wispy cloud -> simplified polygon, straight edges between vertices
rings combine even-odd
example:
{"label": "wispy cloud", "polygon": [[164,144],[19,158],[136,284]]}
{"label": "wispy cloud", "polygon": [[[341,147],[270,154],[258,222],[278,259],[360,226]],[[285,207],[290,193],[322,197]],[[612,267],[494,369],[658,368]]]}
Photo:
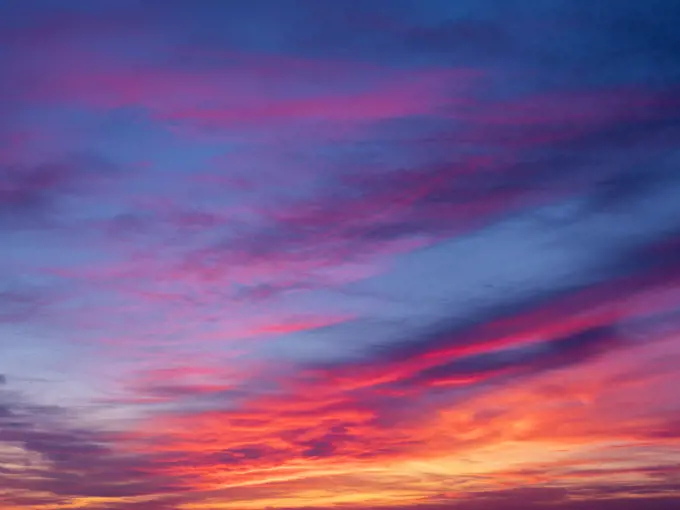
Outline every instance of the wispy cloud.
{"label": "wispy cloud", "polygon": [[83,6],[44,0],[30,7],[8,4],[0,21],[0,74],[11,77],[0,85],[0,374],[0,466],[0,508],[10,510],[72,508],[127,510],[387,508],[402,510],[525,508],[665,510],[678,505],[680,438],[678,411],[680,216],[677,140],[680,130],[680,71],[674,1],[551,2],[534,7],[522,2],[305,1],[221,2],[104,2]]}

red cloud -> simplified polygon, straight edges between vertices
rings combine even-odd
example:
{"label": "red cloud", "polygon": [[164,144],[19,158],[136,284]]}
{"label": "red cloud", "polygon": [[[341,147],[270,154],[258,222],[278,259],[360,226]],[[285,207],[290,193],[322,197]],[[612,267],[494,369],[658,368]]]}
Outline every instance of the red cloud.
{"label": "red cloud", "polygon": [[[611,344],[607,336],[619,325],[646,320],[672,309],[674,301],[661,295],[672,273],[665,271],[665,279],[653,272],[557,299],[550,304],[460,332],[454,330],[438,339],[430,337],[420,341],[424,347],[394,358],[395,351],[360,362],[299,371],[294,377],[257,373],[245,387],[259,380],[268,390],[251,388],[246,399],[239,399],[227,408],[195,412],[177,411],[151,420],[134,435],[160,460],[154,466],[159,476],[177,477],[199,490],[235,490],[243,485],[262,489],[279,483],[302,494],[317,472],[334,472],[342,479],[386,465],[407,465],[415,459],[436,465],[437,459],[460,455],[484,458],[486,450],[511,451],[514,443],[540,457],[541,448],[586,448],[619,440],[632,450],[645,444],[674,445],[680,436],[670,416],[655,413],[626,416],[625,396],[656,409],[669,403],[669,389],[675,379],[673,372],[654,374],[655,360],[650,348],[629,341]],[[541,344],[538,357],[519,358],[497,370],[475,366],[461,373],[436,368],[533,344]],[[547,474],[550,483],[585,484],[595,476],[590,467],[599,461],[615,465],[615,461],[597,457],[584,460],[581,466],[571,461]],[[637,465],[625,470],[610,467],[621,476],[644,477],[654,472],[641,456]],[[678,348],[673,336],[658,342],[657,353]],[[494,475],[512,487],[519,482],[510,471]],[[631,376],[639,363],[649,364],[644,376]],[[590,402],[605,395],[611,405],[589,406]],[[442,398],[452,386],[465,398]],[[649,389],[659,388],[655,402],[649,401]],[[198,386],[184,386],[185,391],[194,391]]]}

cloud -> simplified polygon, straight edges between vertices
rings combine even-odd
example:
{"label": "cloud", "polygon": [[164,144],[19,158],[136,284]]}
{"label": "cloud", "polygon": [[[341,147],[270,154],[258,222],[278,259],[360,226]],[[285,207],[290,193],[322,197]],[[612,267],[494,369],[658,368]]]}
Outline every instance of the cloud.
{"label": "cloud", "polygon": [[187,489],[174,481],[156,476],[149,471],[149,460],[144,454],[132,454],[120,451],[116,445],[116,434],[92,427],[74,425],[75,413],[71,410],[55,406],[49,407],[35,405],[17,393],[2,389],[0,393],[1,409],[5,410],[0,417],[0,441],[4,445],[0,459],[7,469],[0,473],[3,487],[7,492],[7,500],[17,505],[65,504],[85,498],[123,498],[183,493]]}
{"label": "cloud", "polygon": [[17,323],[34,319],[44,313],[53,301],[54,297],[51,293],[39,288],[33,288],[23,285],[18,285],[7,282],[0,291],[0,324],[7,323]]}
{"label": "cloud", "polygon": [[[649,299],[665,286],[649,272],[596,288],[569,293],[546,303],[500,310],[497,317],[463,328],[449,327],[439,333],[408,339],[414,349],[370,350],[361,361],[301,366],[297,371],[272,376],[270,385],[262,372],[241,388],[241,396],[223,408],[216,399],[201,411],[176,409],[144,426],[141,433],[161,457],[170,456],[175,461],[154,466],[164,475],[173,476],[207,490],[245,485],[258,487],[279,481],[308,480],[318,471],[336,470],[340,477],[366,466],[406,463],[415,457],[425,462],[447,451],[447,455],[470,456],[493,445],[553,442],[566,446],[583,442],[594,444],[617,437],[631,445],[665,442],[674,438],[675,425],[661,416],[626,420],[617,406],[613,415],[582,405],[609,384],[612,402],[626,394],[627,388],[613,383],[616,372],[600,371],[600,367],[622,367],[611,360],[650,346],[637,342],[634,334],[653,334],[666,320],[664,300]],[[592,472],[578,469],[547,474],[549,480],[587,480]],[[580,373],[601,375],[599,382],[584,380],[584,388],[570,387],[563,375]],[[655,473],[653,468],[634,467],[627,473],[636,476]],[[204,438],[195,438],[191,430],[203,430]],[[447,429],[449,433],[436,440],[437,431]],[[546,402],[553,402],[554,410],[545,409]],[[627,294],[627,304],[618,298]],[[635,380],[621,374],[631,384]],[[643,393],[630,398],[646,398]],[[642,362],[631,354],[631,361]]]}
{"label": "cloud", "polygon": [[670,510],[679,501],[676,497],[670,496],[655,498],[622,498],[600,499],[593,501],[587,501],[569,498],[569,491],[557,488],[537,488],[501,490],[477,495],[458,501],[454,500],[447,504],[414,506],[415,509],[425,508],[434,510],[447,508],[465,510],[482,510],[491,505],[503,510],[518,510],[522,508],[537,509],[545,508],[546,505],[556,505],[567,510],[623,509],[628,510],[635,510],[647,508],[658,510]]}
{"label": "cloud", "polygon": [[[258,219],[255,228],[247,224],[224,236],[224,240],[198,249],[188,255],[176,276],[202,279],[220,277],[224,268],[240,268],[238,275],[252,274],[259,284],[278,286],[267,273],[273,266],[283,273],[294,273],[302,285],[312,284],[332,267],[366,264],[370,267],[391,256],[459,236],[522,211],[575,196],[586,196],[581,215],[603,210],[613,212],[627,201],[639,199],[673,182],[672,164],[659,162],[654,170],[631,168],[629,162],[622,162],[622,169],[600,164],[602,150],[625,152],[625,141],[615,127],[623,123],[646,125],[650,137],[650,122],[662,122],[677,115],[677,106],[662,95],[603,90],[598,93],[529,97],[520,101],[476,107],[470,115],[470,132],[478,145],[513,153],[513,159],[506,163],[493,156],[460,156],[460,147],[449,143],[448,162],[419,163],[403,169],[346,171],[340,161],[338,173],[309,198],[281,200],[252,211]],[[519,147],[513,147],[512,139],[519,131],[526,137]],[[419,141],[407,140],[411,151],[420,151]],[[623,105],[638,102],[641,109],[626,110]],[[660,147],[658,157],[662,160],[670,147]],[[464,141],[467,127],[455,127]],[[557,130],[554,138],[541,139],[552,130]]]}
{"label": "cloud", "polygon": [[[18,508],[262,508],[543,508],[661,508],[674,502],[680,453],[677,395],[679,247],[677,145],[680,112],[673,18],[652,11],[669,2],[558,2],[529,8],[520,2],[459,4],[361,1],[320,6],[318,2],[249,3],[120,2],[64,7],[60,1],[32,9],[13,5],[0,23],[3,83],[0,159],[0,225],[10,247],[0,259],[1,280],[16,283],[0,290],[0,322],[9,345],[0,385],[0,496]],[[37,391],[31,384],[57,377],[69,380]],[[43,314],[51,319],[47,328],[23,327]]]}
{"label": "cloud", "polygon": [[[237,134],[250,129],[269,131],[283,125],[305,128],[311,136],[318,129],[342,135],[342,127],[435,112],[453,91],[469,88],[479,72],[466,69],[430,69],[416,74],[374,65],[364,65],[347,61],[328,62],[320,60],[231,51],[214,54],[199,48],[182,50],[194,64],[187,67],[181,61],[163,65],[142,64],[126,55],[107,54],[106,62],[96,53],[79,46],[77,38],[57,34],[58,39],[53,46],[26,47],[15,44],[13,57],[21,63],[22,53],[36,52],[35,64],[42,76],[41,81],[27,79],[27,86],[21,91],[22,99],[51,107],[80,106],[106,111],[124,107],[140,109],[161,125],[192,131],[205,129]],[[20,77],[29,76],[36,70],[16,63],[14,71]],[[297,87],[307,88],[309,83],[316,83],[314,88],[304,98],[290,91]],[[198,104],[194,99],[197,94],[203,98]],[[228,65],[215,66],[216,61]]]}
{"label": "cloud", "polygon": [[62,223],[63,212],[60,207],[67,200],[81,200],[100,191],[110,178],[116,175],[116,169],[102,158],[79,154],[53,161],[34,164],[8,163],[0,162],[0,173],[3,183],[0,189],[0,226],[15,229],[42,227],[53,227]]}

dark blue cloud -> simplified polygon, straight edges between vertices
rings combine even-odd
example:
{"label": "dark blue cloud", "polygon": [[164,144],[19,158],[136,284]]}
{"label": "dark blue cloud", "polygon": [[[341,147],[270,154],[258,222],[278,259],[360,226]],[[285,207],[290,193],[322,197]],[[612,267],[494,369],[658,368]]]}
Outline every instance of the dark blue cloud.
{"label": "dark blue cloud", "polygon": [[[28,454],[37,456],[39,463],[27,463],[17,471],[16,466],[7,473],[0,472],[0,482],[7,491],[6,496],[17,505],[31,504],[25,496],[28,492],[52,494],[44,498],[45,504],[61,504],[77,497],[126,497],[185,492],[185,488],[175,480],[164,478],[149,473],[150,457],[142,455],[131,455],[117,452],[113,446],[115,435],[96,428],[74,425],[77,414],[72,410],[61,407],[35,405],[20,394],[0,387],[0,441],[17,446]],[[4,457],[4,452],[0,457],[0,464],[11,462],[11,457]],[[51,467],[41,468],[40,463],[48,463]]]}

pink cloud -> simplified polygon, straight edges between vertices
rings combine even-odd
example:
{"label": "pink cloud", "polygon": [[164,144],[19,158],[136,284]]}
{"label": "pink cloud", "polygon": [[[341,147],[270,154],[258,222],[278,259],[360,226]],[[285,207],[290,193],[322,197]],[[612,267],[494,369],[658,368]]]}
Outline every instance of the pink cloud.
{"label": "pink cloud", "polygon": [[[453,332],[433,343],[429,337],[422,340],[423,350],[399,359],[390,359],[391,353],[359,362],[299,371],[294,377],[273,375],[277,391],[260,393],[254,389],[234,408],[158,416],[138,430],[139,438],[153,439],[154,452],[176,460],[156,465],[160,475],[176,476],[203,491],[244,484],[269,485],[279,473],[287,483],[312,478],[314,472],[337,468],[339,477],[359,470],[417,459],[435,459],[443,455],[469,455],[518,442],[529,450],[543,441],[577,450],[617,440],[626,442],[629,448],[650,443],[668,445],[677,441],[670,414],[656,412],[669,402],[674,375],[673,371],[638,370],[640,362],[658,368],[657,356],[677,351],[677,330],[664,337],[656,334],[652,350],[649,344],[608,342],[584,349],[577,342],[558,349],[545,360],[488,370],[476,369],[460,374],[445,371],[426,377],[419,376],[436,367],[445,367],[449,362],[538,343],[549,349],[559,345],[563,338],[587,339],[583,334],[603,327],[615,329],[626,322],[654,317],[673,309],[674,300],[660,297],[673,273],[665,272],[666,279],[654,271],[567,297],[514,316],[478,326],[465,334]],[[430,390],[478,388],[490,381],[503,379],[504,384],[493,385],[460,401],[425,404]],[[552,480],[581,482],[594,476],[577,463],[566,463],[571,473],[554,472]],[[217,388],[180,383],[174,393],[211,391]],[[646,403],[644,415],[632,416],[625,398]],[[518,483],[511,472],[490,471],[511,485]],[[588,402],[605,395],[610,405],[588,406]],[[260,381],[269,381],[266,367],[254,377]],[[645,467],[630,467],[630,474],[644,475]],[[190,431],[202,430],[201,439]],[[583,466],[594,465],[591,458]]]}
{"label": "pink cloud", "polygon": [[[464,69],[427,69],[414,73],[341,61],[329,62],[263,55],[226,53],[219,58],[221,66],[182,70],[181,66],[160,66],[110,53],[97,53],[67,41],[53,46],[42,44],[29,51],[38,51],[31,63],[17,63],[15,72],[19,74],[40,73],[41,80],[31,80],[22,92],[24,100],[53,105],[73,104],[98,109],[129,107],[143,108],[156,120],[176,126],[217,128],[223,130],[265,128],[304,121],[347,124],[364,123],[424,114],[436,114],[441,107],[461,102],[480,72]],[[20,62],[27,47],[15,45],[15,59]],[[296,88],[309,89],[310,82],[318,85],[302,97]],[[454,92],[460,97],[452,100]]]}

